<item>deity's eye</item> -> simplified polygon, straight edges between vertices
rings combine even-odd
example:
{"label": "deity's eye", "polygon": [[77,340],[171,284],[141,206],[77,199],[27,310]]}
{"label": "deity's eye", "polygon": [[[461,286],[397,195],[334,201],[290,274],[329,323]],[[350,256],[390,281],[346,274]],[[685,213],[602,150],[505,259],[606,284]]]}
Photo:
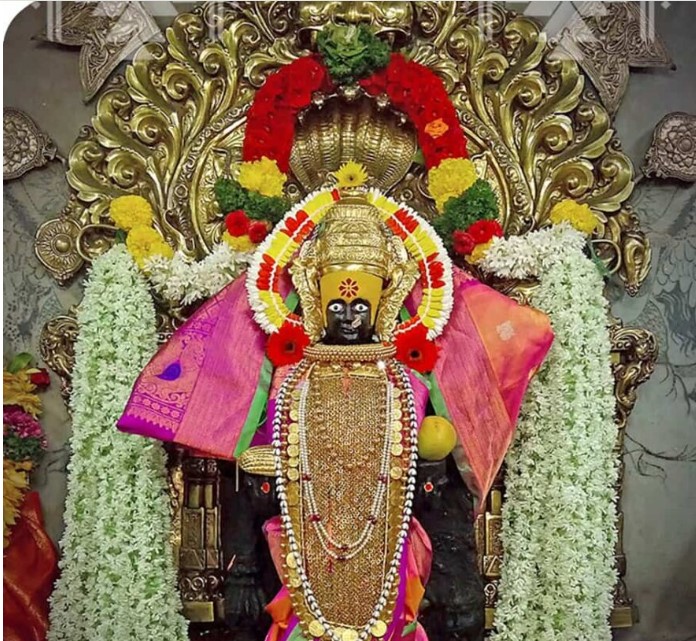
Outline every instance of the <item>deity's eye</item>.
{"label": "deity's eye", "polygon": [[329,304],[327,308],[329,312],[336,313],[340,313],[342,310],[343,312],[344,304],[340,302],[331,302],[333,303]]}
{"label": "deity's eye", "polygon": [[355,304],[353,308],[356,313],[365,313],[369,311],[369,307],[366,303],[359,302]]}

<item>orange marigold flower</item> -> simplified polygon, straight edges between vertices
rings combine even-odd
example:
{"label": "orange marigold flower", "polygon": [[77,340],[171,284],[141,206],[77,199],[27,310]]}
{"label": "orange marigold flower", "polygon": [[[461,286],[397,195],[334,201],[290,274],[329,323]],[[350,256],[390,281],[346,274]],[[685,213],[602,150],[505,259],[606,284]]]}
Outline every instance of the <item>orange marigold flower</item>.
{"label": "orange marigold flower", "polygon": [[448,131],[449,127],[442,118],[438,118],[438,119],[431,121],[426,125],[424,129],[425,133],[435,139],[439,138],[443,135]]}

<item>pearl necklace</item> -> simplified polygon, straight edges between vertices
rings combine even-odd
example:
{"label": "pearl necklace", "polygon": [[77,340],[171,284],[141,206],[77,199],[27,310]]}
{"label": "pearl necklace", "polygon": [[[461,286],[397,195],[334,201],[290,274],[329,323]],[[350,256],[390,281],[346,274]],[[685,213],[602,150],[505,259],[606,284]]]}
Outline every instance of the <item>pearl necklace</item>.
{"label": "pearl necklace", "polygon": [[364,549],[374,532],[387,490],[390,457],[393,441],[390,427],[393,413],[393,383],[387,379],[386,408],[386,435],[381,457],[380,468],[377,483],[368,518],[359,537],[354,542],[340,543],[330,535],[319,512],[309,460],[309,450],[307,444],[306,407],[310,385],[309,376],[302,387],[299,404],[298,418],[299,428],[299,452],[301,481],[310,515],[310,519],[322,548],[331,558],[342,561],[352,559]]}
{"label": "pearl necklace", "polygon": [[[283,476],[281,430],[288,392],[307,368],[307,363],[303,360],[292,370],[283,382],[276,398],[276,411],[273,421],[272,441],[276,472],[276,489],[281,511],[281,523],[299,576],[302,592],[309,610],[315,618],[318,625],[331,641],[342,641],[331,626],[323,614],[306,573],[297,538],[289,512],[289,507],[285,480]],[[407,413],[410,425],[409,462],[403,512],[395,549],[381,592],[370,619],[358,634],[358,641],[366,641],[371,635],[371,629],[380,619],[382,612],[386,606],[389,594],[397,578],[410,525],[416,481],[418,423],[413,391],[408,374],[400,362],[389,363],[388,371],[400,379],[402,389],[406,392]]]}

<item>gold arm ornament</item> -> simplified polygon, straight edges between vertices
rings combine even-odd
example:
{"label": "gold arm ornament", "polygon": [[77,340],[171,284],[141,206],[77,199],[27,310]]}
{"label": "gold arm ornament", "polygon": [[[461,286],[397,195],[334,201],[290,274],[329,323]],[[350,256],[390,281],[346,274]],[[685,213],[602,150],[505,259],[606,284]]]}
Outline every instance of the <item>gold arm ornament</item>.
{"label": "gold arm ornament", "polygon": [[241,454],[238,460],[238,464],[243,471],[250,474],[269,476],[275,476],[275,465],[272,445],[260,445],[251,447]]}

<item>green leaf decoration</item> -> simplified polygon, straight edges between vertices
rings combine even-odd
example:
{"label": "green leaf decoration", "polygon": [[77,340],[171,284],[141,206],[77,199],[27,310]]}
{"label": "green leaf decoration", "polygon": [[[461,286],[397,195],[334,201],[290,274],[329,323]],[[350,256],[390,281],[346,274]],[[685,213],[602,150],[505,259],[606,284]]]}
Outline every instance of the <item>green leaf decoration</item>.
{"label": "green leaf decoration", "polygon": [[267,197],[244,188],[235,180],[231,178],[220,178],[215,182],[214,190],[220,209],[223,215],[236,210],[243,210],[250,219],[270,221],[273,225],[280,221],[289,208],[289,204],[286,199],[279,197]]}
{"label": "green leaf decoration", "polygon": [[423,166],[425,165],[425,160],[423,152],[421,148],[417,148],[412,160],[413,163]]}
{"label": "green leaf decoration", "polygon": [[459,196],[450,199],[446,202],[443,213],[433,220],[433,226],[442,239],[447,249],[452,250],[452,233],[457,230],[465,230],[473,223],[479,220],[493,220],[498,216],[499,206],[497,196],[488,182],[482,179],[477,179],[469,189]]}
{"label": "green leaf decoration", "polygon": [[115,239],[117,244],[125,244],[126,240],[127,234],[124,230],[120,229],[118,229],[115,235]]}
{"label": "green leaf decoration", "polygon": [[587,246],[590,258],[595,265],[602,278],[606,278],[610,276],[611,272],[606,265],[596,253],[592,242],[588,240]]}
{"label": "green leaf decoration", "polygon": [[39,463],[43,455],[43,447],[42,440],[37,437],[22,437],[13,433],[9,432],[3,435],[3,441],[4,457],[13,461],[23,461],[30,460],[36,464]]}
{"label": "green leaf decoration", "polygon": [[362,24],[358,25],[327,27],[317,35],[317,46],[332,79],[338,84],[349,84],[361,78],[368,77],[377,70],[385,67],[389,63],[391,52],[388,44],[379,39],[367,26]]}
{"label": "green leaf decoration", "polygon": [[20,371],[28,367],[32,363],[33,356],[29,353],[23,352],[25,353],[20,353],[14,356],[7,368],[10,373],[15,374]]}

